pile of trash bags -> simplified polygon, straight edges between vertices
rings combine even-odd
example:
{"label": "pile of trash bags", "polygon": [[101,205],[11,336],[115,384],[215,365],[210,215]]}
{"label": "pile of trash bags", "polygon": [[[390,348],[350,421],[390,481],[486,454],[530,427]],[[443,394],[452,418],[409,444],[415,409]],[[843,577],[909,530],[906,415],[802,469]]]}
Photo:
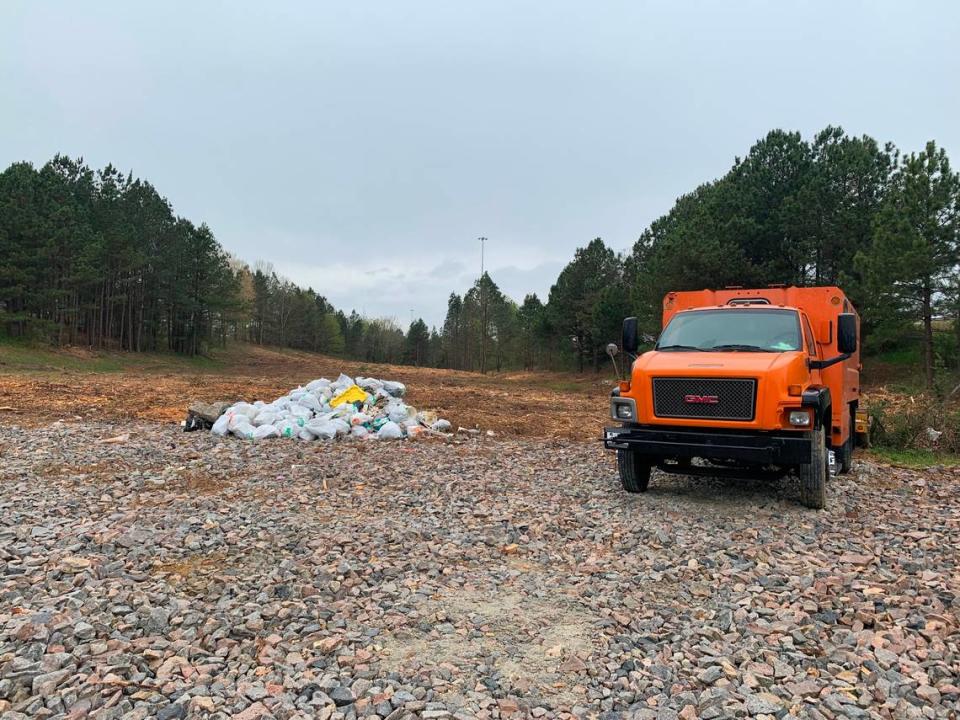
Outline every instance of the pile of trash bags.
{"label": "pile of trash bags", "polygon": [[218,436],[230,435],[255,440],[279,437],[306,440],[331,440],[342,437],[389,440],[414,437],[423,433],[443,433],[452,429],[449,422],[428,411],[420,411],[402,401],[407,389],[403,383],[362,377],[353,378],[341,373],[337,380],[317,379],[271,402],[238,402],[227,408],[213,423],[211,431]]}

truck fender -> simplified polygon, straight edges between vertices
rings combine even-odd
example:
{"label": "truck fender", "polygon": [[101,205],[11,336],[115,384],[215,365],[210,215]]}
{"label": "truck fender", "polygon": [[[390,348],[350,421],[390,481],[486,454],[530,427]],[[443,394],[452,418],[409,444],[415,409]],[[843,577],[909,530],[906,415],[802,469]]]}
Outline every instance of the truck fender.
{"label": "truck fender", "polygon": [[830,426],[831,396],[829,387],[816,385],[812,385],[803,391],[801,398],[801,405],[812,409],[814,413],[815,426]]}

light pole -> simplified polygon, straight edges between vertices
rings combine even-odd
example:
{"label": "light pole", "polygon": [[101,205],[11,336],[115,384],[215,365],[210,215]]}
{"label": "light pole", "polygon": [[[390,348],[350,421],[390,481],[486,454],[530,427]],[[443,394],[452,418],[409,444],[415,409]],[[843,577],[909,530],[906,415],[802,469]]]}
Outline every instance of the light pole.
{"label": "light pole", "polygon": [[486,237],[478,237],[481,244],[481,265],[480,288],[481,320],[481,339],[480,370],[483,375],[485,372],[487,329],[487,310],[484,278],[485,272],[484,266],[485,254],[485,247]]}

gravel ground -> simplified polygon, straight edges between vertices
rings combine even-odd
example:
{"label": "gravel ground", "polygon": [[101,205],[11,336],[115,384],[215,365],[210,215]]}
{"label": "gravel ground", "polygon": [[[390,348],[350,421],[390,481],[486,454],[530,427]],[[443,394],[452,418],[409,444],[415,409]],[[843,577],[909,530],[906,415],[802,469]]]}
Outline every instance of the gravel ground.
{"label": "gravel ground", "polygon": [[[648,494],[628,497],[619,488],[612,457],[594,443],[478,439],[387,444],[274,442],[252,445],[164,425],[61,424],[26,431],[0,426],[0,718],[388,718],[548,717],[655,718],[798,717],[825,718],[954,718],[960,701],[960,549],[960,475],[956,470],[906,471],[859,464],[854,474],[832,482],[829,511],[804,510],[789,484],[656,477]],[[103,439],[129,431],[129,440],[105,444]]]}

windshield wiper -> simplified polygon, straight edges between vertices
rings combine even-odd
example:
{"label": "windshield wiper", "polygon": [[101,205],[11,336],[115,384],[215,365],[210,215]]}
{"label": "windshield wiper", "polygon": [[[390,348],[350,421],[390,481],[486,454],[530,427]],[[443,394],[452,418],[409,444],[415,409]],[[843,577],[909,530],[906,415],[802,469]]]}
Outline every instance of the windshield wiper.
{"label": "windshield wiper", "polygon": [[710,347],[706,350],[711,351],[733,351],[756,352],[779,352],[781,351],[748,344],[721,344]]}
{"label": "windshield wiper", "polygon": [[672,345],[657,346],[654,350],[661,351],[690,351],[704,352],[708,351],[700,347],[678,344],[670,344]]}

